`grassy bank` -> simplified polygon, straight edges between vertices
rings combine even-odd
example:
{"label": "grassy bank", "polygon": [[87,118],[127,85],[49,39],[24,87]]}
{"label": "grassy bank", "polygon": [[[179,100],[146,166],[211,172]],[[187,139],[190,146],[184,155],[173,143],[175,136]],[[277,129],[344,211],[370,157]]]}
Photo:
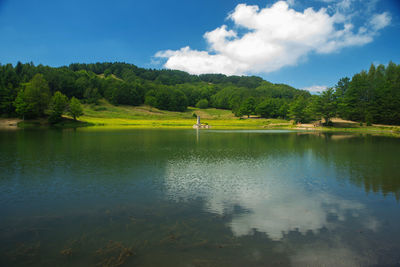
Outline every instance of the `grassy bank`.
{"label": "grassy bank", "polygon": [[338,119],[333,119],[333,126],[327,127],[316,127],[312,124],[305,124],[293,125],[292,121],[277,119],[247,118],[240,119],[234,116],[231,111],[212,108],[206,109],[199,109],[190,107],[186,112],[176,112],[160,110],[146,106],[140,106],[136,107],[128,106],[114,106],[103,100],[97,105],[84,105],[84,116],[80,117],[81,121],[97,126],[112,128],[191,128],[197,122],[194,114],[200,115],[202,123],[206,123],[210,125],[212,129],[283,129],[313,131],[336,132],[348,132],[378,134],[400,136],[400,126],[377,125],[367,126],[355,122]]}
{"label": "grassy bank", "polygon": [[100,105],[84,105],[84,116],[79,118],[81,121],[93,124],[96,126],[110,127],[114,128],[119,127],[159,128],[191,128],[196,122],[196,118],[193,114],[200,115],[202,123],[208,123],[214,129],[260,129],[268,126],[273,127],[278,126],[293,127],[289,121],[276,119],[260,119],[256,118],[246,119],[240,119],[234,116],[231,111],[212,108],[206,109],[189,108],[184,112],[177,112],[160,110],[146,106],[140,106],[136,107],[128,106],[114,106],[105,101],[100,101]]}
{"label": "grassy bank", "polygon": [[347,121],[339,118],[335,118],[331,120],[333,121],[332,126],[325,126],[315,127],[309,124],[303,124],[296,127],[295,129],[300,129],[317,131],[330,132],[342,132],[363,133],[384,135],[400,137],[400,126],[387,125],[383,125],[375,124],[368,126],[364,123],[360,123],[352,121]]}
{"label": "grassy bank", "polygon": [[[291,121],[278,119],[248,118],[244,118],[240,119],[234,116],[230,110],[226,110],[211,108],[205,109],[189,108],[184,112],[177,112],[160,110],[146,106],[116,106],[112,105],[102,99],[98,105],[83,104],[84,114],[78,121],[74,121],[66,115],[63,120],[55,125],[50,126],[47,119],[41,119],[29,121],[24,121],[18,120],[18,127],[23,128],[53,127],[60,128],[73,128],[91,126],[95,128],[101,127],[102,129],[129,128],[179,128],[190,129],[196,122],[196,115],[200,115],[202,123],[206,123],[210,125],[212,129],[287,129],[301,131],[345,132],[363,133],[396,136],[400,137],[400,126],[378,125],[367,126],[355,122],[338,119],[333,119],[333,126],[327,127],[316,127],[312,124],[304,124],[294,125]],[[10,124],[10,121],[4,121],[3,125]]]}

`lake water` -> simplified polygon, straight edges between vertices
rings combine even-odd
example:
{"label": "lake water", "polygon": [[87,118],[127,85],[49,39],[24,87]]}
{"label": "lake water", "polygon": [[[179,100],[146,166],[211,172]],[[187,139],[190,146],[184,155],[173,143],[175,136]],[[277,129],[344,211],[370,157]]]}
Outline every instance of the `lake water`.
{"label": "lake water", "polygon": [[75,130],[34,130],[0,131],[0,266],[258,266],[400,266],[400,139],[365,135],[319,134],[279,131],[115,130],[99,130],[87,128]]}

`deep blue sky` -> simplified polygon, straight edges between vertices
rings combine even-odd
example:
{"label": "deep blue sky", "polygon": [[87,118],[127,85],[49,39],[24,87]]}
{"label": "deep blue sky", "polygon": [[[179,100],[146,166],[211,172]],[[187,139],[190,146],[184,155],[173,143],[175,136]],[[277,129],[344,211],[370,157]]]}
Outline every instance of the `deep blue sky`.
{"label": "deep blue sky", "polygon": [[[84,63],[110,61],[122,61],[143,67],[162,68],[162,64],[154,64],[153,57],[158,51],[170,49],[176,50],[189,45],[191,49],[204,50],[208,47],[202,35],[224,24],[232,26],[232,22],[226,20],[227,15],[240,3],[253,4],[263,7],[272,4],[276,1],[197,0],[189,1],[185,0],[165,1],[156,0],[136,1],[119,0],[115,1],[78,1],[74,0],[64,1],[0,0],[0,64],[33,61],[33,63],[54,66],[67,65],[74,62]],[[273,72],[257,74],[265,79],[277,83],[286,83],[299,88],[321,85],[333,86],[342,76],[349,76],[363,69],[368,69],[371,62],[386,64],[391,60],[398,64],[400,63],[400,5],[398,0],[382,0],[377,3],[376,12],[390,11],[391,24],[379,31],[372,42],[361,46],[346,47],[337,52],[326,54],[310,53],[295,66],[287,66]],[[297,11],[303,11],[305,7],[319,8],[324,4],[318,1],[297,1],[293,7]]]}

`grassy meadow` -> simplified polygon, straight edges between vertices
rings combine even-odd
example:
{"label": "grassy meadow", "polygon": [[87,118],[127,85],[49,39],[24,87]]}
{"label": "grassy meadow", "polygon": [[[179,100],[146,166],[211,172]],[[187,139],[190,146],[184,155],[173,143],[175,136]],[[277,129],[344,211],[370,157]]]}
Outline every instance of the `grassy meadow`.
{"label": "grassy meadow", "polygon": [[184,112],[165,111],[147,106],[115,106],[102,99],[98,105],[84,105],[84,115],[78,119],[83,122],[89,123],[95,126],[110,127],[128,127],[151,128],[191,128],[196,122],[195,114],[201,116],[201,123],[208,124],[214,129],[259,129],[267,127],[292,127],[292,123],[286,120],[274,119],[262,119],[256,118],[244,119],[240,119],[234,116],[230,110],[224,110],[212,108],[204,109],[199,109],[190,107]]}
{"label": "grassy meadow", "polygon": [[[196,115],[200,115],[202,124],[206,124],[210,125],[212,129],[282,129],[302,131],[345,132],[373,134],[400,137],[400,126],[384,125],[375,124],[368,126],[356,122],[339,119],[333,119],[333,125],[328,127],[326,126],[316,126],[312,124],[294,124],[292,121],[280,119],[268,119],[255,117],[253,116],[249,118],[245,117],[241,118],[235,117],[233,113],[229,110],[215,109],[216,108],[201,109],[190,107],[184,112],[178,112],[161,110],[144,105],[140,106],[115,106],[104,100],[100,100],[99,105],[83,104],[84,115],[79,117],[79,121],[73,121],[72,118],[65,115],[63,121],[51,126],[61,128],[74,128],[91,126],[86,129],[148,128],[174,128],[191,129],[196,122]],[[46,118],[22,121],[16,119],[15,125],[21,128],[25,128],[50,127]]]}

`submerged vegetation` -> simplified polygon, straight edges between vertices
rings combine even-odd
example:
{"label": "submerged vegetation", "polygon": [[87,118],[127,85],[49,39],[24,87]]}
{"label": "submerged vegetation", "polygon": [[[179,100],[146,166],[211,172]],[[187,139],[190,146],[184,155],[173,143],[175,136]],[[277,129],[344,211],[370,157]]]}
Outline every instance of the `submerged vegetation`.
{"label": "submerged vegetation", "polygon": [[[182,71],[142,69],[130,64],[122,63],[73,64],[57,68],[41,65],[23,64],[19,62],[15,67],[11,64],[0,65],[0,116],[7,117],[19,116],[24,119],[48,118],[50,124],[59,124],[67,114],[75,120],[80,117],[84,121],[96,124],[163,125],[190,126],[194,123],[185,120],[193,119],[193,112],[222,112],[223,118],[219,115],[212,117],[214,126],[238,125],[252,128],[277,123],[287,123],[291,120],[297,123],[305,123],[319,120],[326,126],[334,126],[331,119],[336,117],[361,123],[366,126],[377,124],[400,125],[400,66],[391,62],[386,66],[380,65],[376,67],[372,65],[368,72],[363,71],[350,78],[341,78],[337,84],[318,95],[311,95],[308,91],[296,89],[288,85],[271,83],[255,76],[228,76],[220,74],[191,75]],[[279,122],[273,122],[262,119],[241,121],[236,118],[253,116],[269,119],[279,119]],[[148,123],[136,123],[145,119]],[[154,123],[153,119],[165,121]],[[135,121],[124,123],[123,119]]]}

